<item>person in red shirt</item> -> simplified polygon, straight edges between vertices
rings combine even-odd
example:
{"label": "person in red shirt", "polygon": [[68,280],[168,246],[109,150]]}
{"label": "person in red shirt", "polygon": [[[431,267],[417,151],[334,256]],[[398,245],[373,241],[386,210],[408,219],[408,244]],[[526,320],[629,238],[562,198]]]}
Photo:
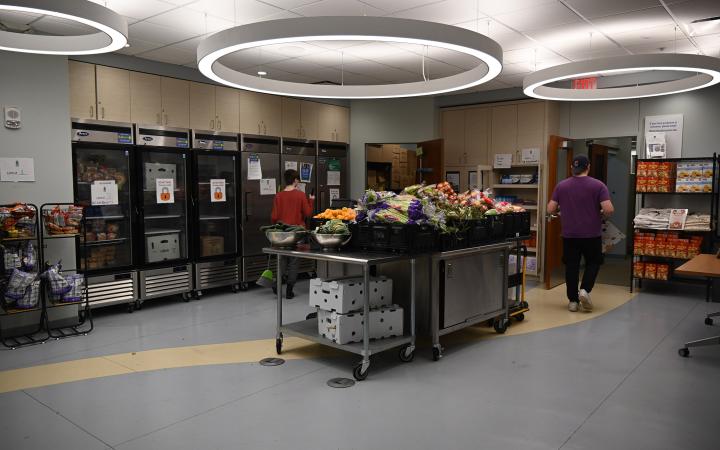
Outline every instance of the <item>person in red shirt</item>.
{"label": "person in red shirt", "polygon": [[[299,173],[295,170],[290,169],[285,171],[283,176],[285,185],[285,188],[275,196],[271,216],[272,224],[280,222],[289,225],[294,225],[305,226],[307,218],[311,216],[313,212],[314,195],[307,196],[297,188],[300,182]],[[293,289],[297,279],[298,259],[286,257],[284,271],[287,283],[286,298],[291,299],[294,297]]]}

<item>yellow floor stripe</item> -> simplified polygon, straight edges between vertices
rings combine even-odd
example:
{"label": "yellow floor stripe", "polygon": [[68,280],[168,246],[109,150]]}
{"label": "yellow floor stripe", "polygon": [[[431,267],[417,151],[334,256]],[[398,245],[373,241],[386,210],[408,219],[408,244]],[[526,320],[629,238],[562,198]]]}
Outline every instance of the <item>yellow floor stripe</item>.
{"label": "yellow floor stripe", "polygon": [[[151,350],[102,356],[4,371],[0,372],[0,393],[111,376],[164,369],[208,365],[256,362],[261,359],[275,354],[275,339],[264,339],[229,343],[201,345]],[[526,297],[531,309],[523,322],[514,322],[505,335],[523,334],[571,324],[594,318],[622,305],[633,297],[624,286],[598,285],[593,292],[594,311],[590,313],[570,313],[567,309],[563,286],[547,291],[538,287],[528,291]],[[307,359],[341,354],[338,350],[297,338],[287,337],[284,341],[282,358],[287,359]],[[443,345],[481,339],[499,337],[492,328],[479,326],[465,329],[442,338]]]}

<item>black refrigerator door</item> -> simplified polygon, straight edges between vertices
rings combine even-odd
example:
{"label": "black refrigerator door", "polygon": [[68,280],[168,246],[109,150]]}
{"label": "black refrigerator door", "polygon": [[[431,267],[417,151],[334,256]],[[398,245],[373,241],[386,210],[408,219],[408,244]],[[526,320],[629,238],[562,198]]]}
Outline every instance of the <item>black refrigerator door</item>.
{"label": "black refrigerator door", "polygon": [[188,169],[188,156],[187,152],[168,149],[139,147],[139,175],[140,223],[141,237],[139,245],[142,250],[142,263],[147,266],[165,262],[179,262],[188,259],[188,203],[189,199],[187,191]]}
{"label": "black refrigerator door", "polygon": [[198,260],[204,260],[221,257],[238,255],[237,218],[237,168],[236,163],[237,155],[228,153],[197,151],[194,155],[194,172],[196,221],[194,228],[195,254]]}
{"label": "black refrigerator door", "polygon": [[108,271],[131,267],[133,260],[133,251],[132,240],[133,236],[132,221],[133,209],[131,191],[131,148],[112,145],[92,144],[74,144],[73,151],[74,194],[76,204],[86,207],[86,229],[83,238],[87,240],[86,245],[78,247],[79,267],[82,271]]}
{"label": "black refrigerator door", "polygon": [[262,180],[273,180],[276,189],[281,182],[280,177],[279,163],[280,155],[275,153],[252,153],[242,152],[241,157],[242,197],[242,256],[262,255],[262,248],[269,245],[264,233],[259,230],[260,227],[271,223],[271,215],[275,191],[261,189],[261,180],[248,180],[248,177],[255,178],[250,162],[254,164],[260,163]]}
{"label": "black refrigerator door", "polygon": [[331,201],[336,198],[343,199],[347,198],[349,194],[348,189],[348,178],[349,176],[346,156],[318,156],[318,165],[317,174],[318,184],[317,205],[320,212],[330,207]]}

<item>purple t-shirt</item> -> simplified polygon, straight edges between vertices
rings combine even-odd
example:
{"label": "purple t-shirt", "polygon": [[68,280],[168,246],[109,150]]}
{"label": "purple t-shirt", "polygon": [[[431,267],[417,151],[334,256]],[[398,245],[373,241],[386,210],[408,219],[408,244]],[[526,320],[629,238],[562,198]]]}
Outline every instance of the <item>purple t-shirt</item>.
{"label": "purple t-shirt", "polygon": [[574,177],[558,182],[551,199],[559,203],[561,212],[562,236],[566,238],[592,238],[601,236],[602,232],[601,202],[611,199],[608,190],[605,184],[594,178],[587,176]]}

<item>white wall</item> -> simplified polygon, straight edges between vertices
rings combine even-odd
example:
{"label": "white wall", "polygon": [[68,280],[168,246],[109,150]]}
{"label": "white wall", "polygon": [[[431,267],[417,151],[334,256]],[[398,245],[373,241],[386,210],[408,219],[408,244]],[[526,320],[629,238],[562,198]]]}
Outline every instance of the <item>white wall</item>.
{"label": "white wall", "polygon": [[351,169],[350,186],[350,193],[353,198],[358,198],[365,189],[365,143],[414,143],[432,139],[438,136],[435,101],[431,96],[404,99],[358,100],[351,101],[351,124],[350,165]]}

